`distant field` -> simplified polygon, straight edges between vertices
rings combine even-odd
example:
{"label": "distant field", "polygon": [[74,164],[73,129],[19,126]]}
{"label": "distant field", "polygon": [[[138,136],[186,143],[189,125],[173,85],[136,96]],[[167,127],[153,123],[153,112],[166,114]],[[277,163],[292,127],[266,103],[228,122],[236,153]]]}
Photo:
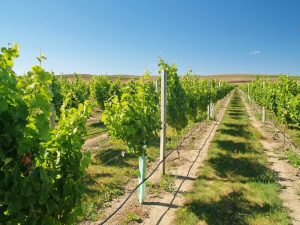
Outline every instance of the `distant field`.
{"label": "distant field", "polygon": [[[211,78],[222,81],[226,81],[233,84],[239,84],[243,83],[250,82],[257,79],[257,77],[260,77],[260,79],[275,80],[280,76],[278,75],[266,75],[246,74],[220,74],[218,75],[204,75],[206,76],[200,75],[196,75],[201,79],[211,79]],[[112,79],[113,80],[118,80],[118,79],[124,82],[125,82],[132,79],[138,79],[142,76],[138,75],[96,75],[99,76],[106,76]],[[86,74],[78,74],[84,81],[89,82],[94,75]],[[75,78],[73,74],[67,74],[65,75],[56,75],[58,76],[62,76],[66,77],[71,80]],[[156,80],[158,77],[158,75],[153,75],[152,74],[151,79]],[[300,76],[298,76],[298,80],[300,81]]]}

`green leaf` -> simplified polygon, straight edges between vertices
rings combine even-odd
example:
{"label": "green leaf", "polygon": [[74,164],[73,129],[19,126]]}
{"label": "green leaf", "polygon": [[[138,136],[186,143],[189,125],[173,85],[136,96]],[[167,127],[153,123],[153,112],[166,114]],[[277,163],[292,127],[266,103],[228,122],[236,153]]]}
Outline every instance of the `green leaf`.
{"label": "green leaf", "polygon": [[3,112],[7,110],[8,108],[8,104],[6,100],[2,98],[0,98],[0,112]]}

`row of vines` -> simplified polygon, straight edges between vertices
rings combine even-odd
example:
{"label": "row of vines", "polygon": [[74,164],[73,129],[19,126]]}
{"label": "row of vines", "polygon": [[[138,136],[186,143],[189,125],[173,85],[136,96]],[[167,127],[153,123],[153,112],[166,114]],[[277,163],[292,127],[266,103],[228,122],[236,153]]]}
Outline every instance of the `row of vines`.
{"label": "row of vines", "polygon": [[285,124],[293,123],[300,124],[300,85],[296,78],[287,76],[280,76],[278,80],[274,81],[265,81],[258,79],[248,85],[243,85],[242,90],[246,93],[258,104],[272,111],[276,116],[279,119]]}
{"label": "row of vines", "polygon": [[[59,78],[53,74],[45,71],[41,66],[35,66],[26,74],[22,76],[17,76],[13,69],[14,59],[19,56],[18,45],[13,45],[7,48],[1,48],[0,59],[0,223],[13,225],[18,224],[44,225],[49,224],[74,224],[77,218],[81,213],[81,198],[83,191],[83,182],[90,159],[89,155],[82,152],[83,137],[86,133],[86,122],[89,115],[94,101],[101,110],[102,119],[111,137],[123,140],[127,145],[130,152],[140,156],[147,154],[147,144],[157,136],[160,129],[160,119],[159,96],[157,88],[147,72],[141,79],[127,82],[113,81],[105,77],[95,76],[89,83],[84,81],[78,75],[71,81],[64,78]],[[168,72],[167,101],[167,124],[179,132],[191,122],[197,122],[205,117],[207,105],[222,98],[233,88],[226,83],[209,80],[201,80],[189,73],[181,78],[178,74],[176,65],[168,65],[165,61],[159,60],[159,70]]]}

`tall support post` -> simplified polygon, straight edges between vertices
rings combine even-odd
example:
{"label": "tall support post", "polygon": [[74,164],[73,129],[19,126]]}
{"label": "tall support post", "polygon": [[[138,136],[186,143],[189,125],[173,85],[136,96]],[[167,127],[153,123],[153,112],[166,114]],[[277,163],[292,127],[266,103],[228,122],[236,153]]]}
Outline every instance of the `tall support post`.
{"label": "tall support post", "polygon": [[208,116],[207,119],[210,120],[211,118],[211,113],[212,115],[211,110],[212,112],[211,105],[212,107],[211,98],[211,83],[212,82],[208,81],[209,95],[209,102],[207,108],[207,112]]}
{"label": "tall support post", "polygon": [[210,102],[207,107],[207,111],[208,117],[207,115],[207,120],[210,120],[210,116],[211,112],[209,111],[211,111],[210,106]]}
{"label": "tall support post", "polygon": [[[262,121],[265,125],[266,119],[265,106],[263,106],[262,109]],[[265,88],[265,81],[263,81],[263,91]]]}
{"label": "tall support post", "polygon": [[167,72],[163,70],[161,74],[161,123],[160,142],[160,148],[161,174],[164,175],[165,173],[165,162],[164,157],[165,159],[166,143],[166,118],[167,94]]}
{"label": "tall support post", "polygon": [[[216,107],[219,108],[220,104],[220,100],[217,100]],[[218,81],[218,86],[219,90],[221,87],[221,83],[222,82]]]}

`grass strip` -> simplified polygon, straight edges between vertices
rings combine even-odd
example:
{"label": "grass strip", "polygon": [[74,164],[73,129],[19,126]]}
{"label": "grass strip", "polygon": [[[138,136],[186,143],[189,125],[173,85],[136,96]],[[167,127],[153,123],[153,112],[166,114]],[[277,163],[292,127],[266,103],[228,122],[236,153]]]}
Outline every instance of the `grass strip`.
{"label": "grass strip", "polygon": [[251,125],[244,106],[238,93],[236,92],[233,97],[222,120],[221,124],[210,147],[208,158],[201,169],[198,177],[194,184],[193,190],[186,196],[187,200],[186,204],[181,208],[176,211],[175,224],[179,225],[184,224],[232,225],[236,224],[285,225],[292,224],[287,211],[282,205],[282,202],[279,197],[280,186],[277,182],[277,178],[274,172],[270,170],[268,165],[267,160],[259,141],[261,137],[257,130]]}

